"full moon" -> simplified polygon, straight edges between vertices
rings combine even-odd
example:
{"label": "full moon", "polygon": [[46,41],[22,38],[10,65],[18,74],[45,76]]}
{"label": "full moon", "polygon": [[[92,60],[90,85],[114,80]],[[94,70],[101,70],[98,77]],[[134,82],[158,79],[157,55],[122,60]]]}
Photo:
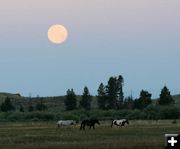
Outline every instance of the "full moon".
{"label": "full moon", "polygon": [[61,44],[62,43],[67,39],[68,33],[67,29],[62,25],[57,25],[59,24],[51,26],[48,30],[48,38],[52,43],[57,44]]}

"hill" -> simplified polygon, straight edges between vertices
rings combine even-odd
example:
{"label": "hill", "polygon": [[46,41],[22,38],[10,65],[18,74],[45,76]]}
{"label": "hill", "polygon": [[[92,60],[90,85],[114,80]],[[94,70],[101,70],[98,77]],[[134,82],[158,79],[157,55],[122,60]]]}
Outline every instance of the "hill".
{"label": "hill", "polygon": [[180,107],[180,94],[176,94],[178,95],[173,95],[173,99],[175,100],[175,105]]}
{"label": "hill", "polygon": [[[65,109],[64,104],[64,102],[65,96],[60,96],[44,97],[24,97],[19,94],[20,93],[15,94],[9,93],[0,93],[0,104],[4,101],[6,97],[10,97],[10,98],[13,103],[14,106],[15,104],[16,109],[20,109],[19,108],[21,104],[26,110],[27,108],[30,103],[35,107],[37,103],[42,101],[48,108],[48,111],[61,111]],[[92,103],[92,107],[95,108],[97,107],[96,99],[97,98],[93,96]],[[81,98],[81,96],[79,95],[77,95],[77,100],[80,100]]]}
{"label": "hill", "polygon": [[[17,109],[19,109],[19,106],[22,105],[23,105],[26,109],[31,102],[34,107],[37,103],[42,101],[48,108],[48,111],[61,111],[65,109],[64,104],[64,102],[65,96],[61,96],[47,97],[31,97],[33,98],[25,97],[22,96],[18,93],[14,94],[10,93],[0,93],[0,104],[4,101],[6,97],[10,97],[12,101],[16,108]],[[177,94],[172,96],[175,101],[175,105],[178,106],[180,106],[180,94]],[[93,95],[92,106],[93,108],[97,108],[97,98],[94,96]],[[81,96],[79,94],[77,97],[77,100],[80,100],[81,98]],[[154,99],[155,102],[158,99]]]}

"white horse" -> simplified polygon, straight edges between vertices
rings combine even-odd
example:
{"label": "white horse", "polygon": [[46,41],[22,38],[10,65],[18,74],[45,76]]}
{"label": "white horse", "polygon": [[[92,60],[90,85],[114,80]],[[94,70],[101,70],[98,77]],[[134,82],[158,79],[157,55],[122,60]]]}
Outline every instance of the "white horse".
{"label": "white horse", "polygon": [[57,127],[64,126],[68,126],[77,124],[76,123],[76,121],[74,120],[59,120],[57,123]]}
{"label": "white horse", "polygon": [[113,120],[111,124],[111,128],[113,125],[120,126],[121,126],[121,127],[126,125],[127,124],[128,126],[129,122],[127,119],[122,119],[120,120]]}

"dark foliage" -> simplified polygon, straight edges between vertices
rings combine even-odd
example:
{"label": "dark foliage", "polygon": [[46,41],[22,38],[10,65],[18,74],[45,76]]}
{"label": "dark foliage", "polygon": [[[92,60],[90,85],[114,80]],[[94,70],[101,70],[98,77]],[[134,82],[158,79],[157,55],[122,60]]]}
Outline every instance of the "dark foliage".
{"label": "dark foliage", "polygon": [[20,105],[20,109],[19,110],[20,112],[24,112],[24,109],[22,105]]}
{"label": "dark foliage", "polygon": [[110,109],[119,109],[123,107],[123,97],[124,99],[123,93],[123,89],[122,91],[124,81],[123,77],[121,75],[117,78],[118,77],[110,77],[108,83],[108,85],[106,87],[107,103],[107,108]]}
{"label": "dark foliage", "polygon": [[124,108],[127,109],[133,109],[134,107],[134,102],[136,102],[132,100],[134,99],[130,96],[129,96],[125,98],[124,103]]}
{"label": "dark foliage", "polygon": [[160,97],[158,101],[159,104],[162,105],[168,105],[174,103],[174,101],[170,93],[169,89],[168,89],[165,85],[161,91]]}
{"label": "dark foliage", "polygon": [[15,108],[12,103],[9,97],[6,97],[5,101],[1,104],[1,111],[4,112],[14,111],[15,109]]}
{"label": "dark foliage", "polygon": [[89,92],[88,88],[85,86],[84,89],[83,93],[82,98],[80,101],[80,107],[85,108],[83,109],[90,110],[91,109],[91,105],[92,97]]}
{"label": "dark foliage", "polygon": [[39,96],[37,100],[39,100],[39,103],[37,103],[36,108],[37,111],[42,111],[47,110],[47,106],[43,103],[43,97],[39,98]]}
{"label": "dark foliage", "polygon": [[97,89],[98,94],[97,99],[98,108],[101,109],[106,109],[106,99],[107,97],[106,96],[105,87],[103,83],[102,82],[99,86],[98,91]]}
{"label": "dark foliage", "polygon": [[77,101],[75,91],[74,93],[73,89],[70,90],[69,88],[67,91],[66,97],[64,102],[66,110],[73,110],[77,108]]}

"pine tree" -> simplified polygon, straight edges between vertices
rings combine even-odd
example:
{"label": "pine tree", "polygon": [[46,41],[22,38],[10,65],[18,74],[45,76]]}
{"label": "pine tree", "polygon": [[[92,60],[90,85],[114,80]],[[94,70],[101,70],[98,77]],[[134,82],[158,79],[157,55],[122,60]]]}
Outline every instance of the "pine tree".
{"label": "pine tree", "polygon": [[75,92],[74,93],[73,89],[70,90],[69,88],[67,91],[66,97],[64,102],[66,110],[72,110],[77,108],[77,100]]}
{"label": "pine tree", "polygon": [[118,89],[117,86],[117,82],[116,77],[110,77],[108,83],[108,85],[106,87],[107,101],[107,107],[108,109],[112,109],[117,108],[117,97],[118,97],[117,93]]}
{"label": "pine tree", "polygon": [[97,89],[98,94],[97,99],[99,109],[106,109],[106,98],[105,87],[103,83],[102,82],[99,86],[98,91]]}
{"label": "pine tree", "polygon": [[124,98],[123,90],[124,80],[123,78],[120,74],[117,80],[117,87],[118,97],[117,106],[118,108],[122,108],[123,106],[123,104],[124,100],[123,102]]}
{"label": "pine tree", "polygon": [[20,112],[24,112],[24,109],[22,105],[20,105],[20,109],[19,110]]}
{"label": "pine tree", "polygon": [[85,108],[83,109],[90,110],[91,109],[91,105],[92,97],[89,92],[88,87],[85,86],[84,89],[83,93],[82,98],[80,101],[80,107]]}
{"label": "pine tree", "polygon": [[132,96],[129,96],[125,98],[124,103],[124,107],[128,109],[133,109],[134,107],[134,102]]}
{"label": "pine tree", "polygon": [[28,111],[30,112],[34,111],[34,107],[32,105],[32,104],[28,106]]}
{"label": "pine tree", "polygon": [[5,101],[1,104],[1,111],[3,112],[14,111],[15,109],[15,108],[12,103],[9,97],[6,97]]}
{"label": "pine tree", "polygon": [[165,85],[161,91],[160,97],[158,101],[159,104],[162,105],[168,105],[174,103],[174,101],[170,93],[169,89],[168,89]]}
{"label": "pine tree", "polygon": [[28,107],[28,112],[30,112],[34,111],[34,106],[33,108],[32,101],[31,94],[29,94],[29,98]]}
{"label": "pine tree", "polygon": [[47,109],[47,107],[43,102],[43,97],[39,98],[41,97],[37,96],[38,103],[36,105],[36,110],[41,111],[43,111]]}
{"label": "pine tree", "polygon": [[123,88],[124,80],[122,76],[121,75],[119,76],[117,77],[119,78],[115,77],[110,77],[108,83],[106,87],[107,103],[108,110],[109,109],[115,109],[115,108],[119,109],[123,107],[123,101],[124,103],[123,99],[124,101]]}
{"label": "pine tree", "polygon": [[146,107],[150,104],[152,103],[151,96],[153,95],[151,94],[147,91],[142,90],[140,93],[139,101],[140,109],[144,109]]}

